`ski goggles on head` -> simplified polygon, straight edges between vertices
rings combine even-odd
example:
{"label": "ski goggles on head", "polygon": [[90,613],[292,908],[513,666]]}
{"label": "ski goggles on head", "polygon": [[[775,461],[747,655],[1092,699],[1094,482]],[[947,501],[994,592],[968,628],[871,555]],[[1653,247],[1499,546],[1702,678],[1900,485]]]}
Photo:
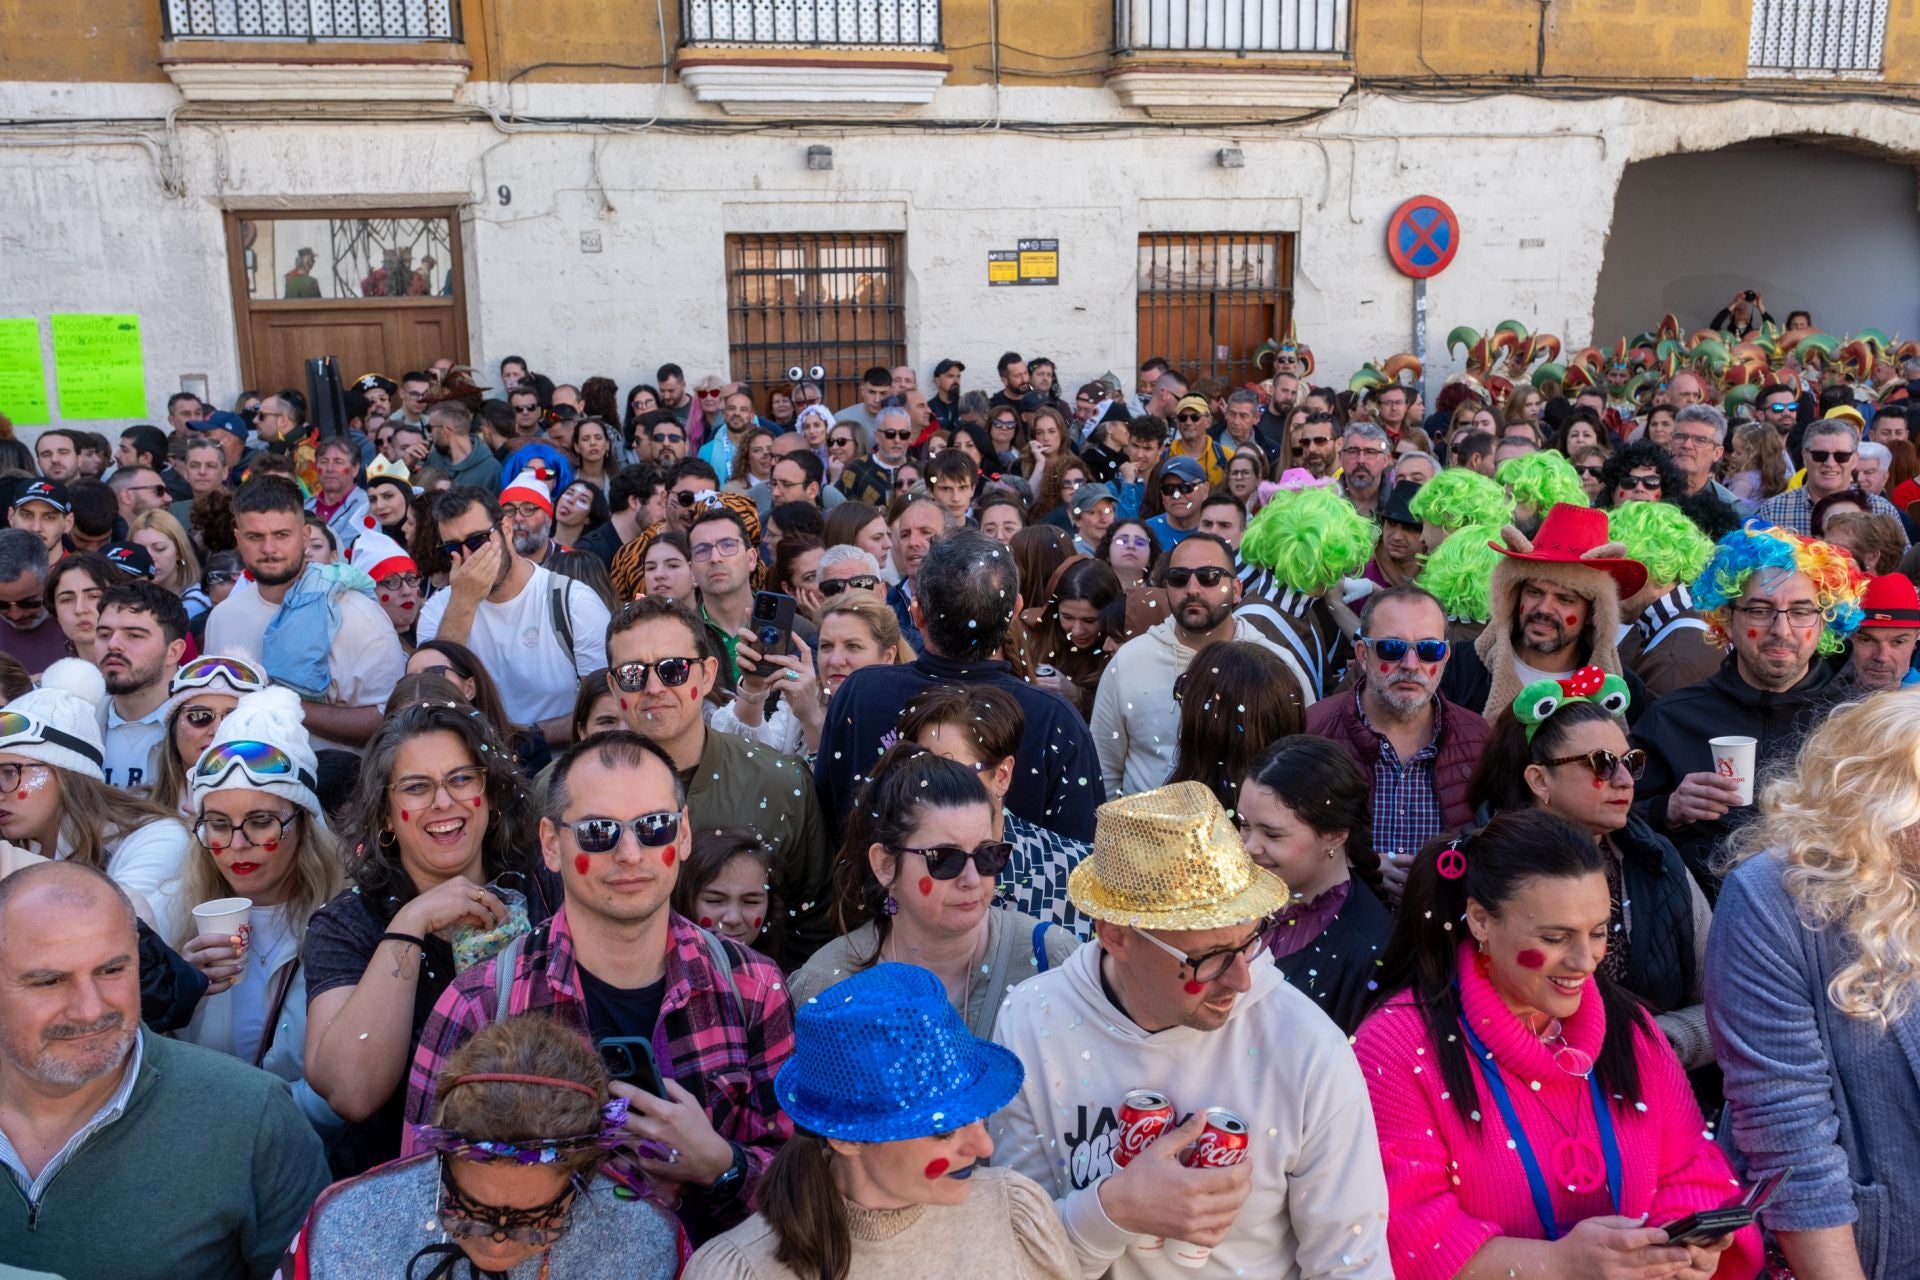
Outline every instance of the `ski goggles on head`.
{"label": "ski goggles on head", "polygon": [[255,785],[296,782],[311,790],[317,790],[317,778],[298,766],[286,752],[270,744],[247,739],[217,744],[206,751],[194,769],[194,783],[203,786],[215,786],[237,771]]}
{"label": "ski goggles on head", "polygon": [[266,688],[268,683],[265,673],[252,664],[240,659],[215,655],[197,658],[179,669],[170,686],[173,692],[205,688],[217,683],[229,684],[244,692],[257,692]]}
{"label": "ski goggles on head", "polygon": [[75,752],[97,765],[104,765],[104,754],[101,748],[78,737],[53,728],[32,716],[19,711],[0,710],[0,750],[18,744],[24,745],[39,744],[58,746]]}

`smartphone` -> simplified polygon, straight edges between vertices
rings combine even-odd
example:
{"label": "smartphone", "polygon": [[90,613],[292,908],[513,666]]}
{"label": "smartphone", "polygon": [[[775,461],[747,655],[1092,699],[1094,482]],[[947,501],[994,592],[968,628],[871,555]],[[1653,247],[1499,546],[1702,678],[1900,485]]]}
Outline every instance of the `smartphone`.
{"label": "smartphone", "polygon": [[1704,1245],[1752,1224],[1760,1210],[1766,1206],[1794,1169],[1789,1167],[1756,1183],[1739,1196],[1714,1209],[1697,1211],[1662,1227],[1671,1245]]}
{"label": "smartphone", "polygon": [[610,1077],[633,1086],[657,1098],[665,1099],[666,1095],[650,1041],[641,1037],[611,1037],[597,1043],[596,1048]]}
{"label": "smartphone", "polygon": [[791,648],[792,628],[797,605],[793,597],[782,593],[758,590],[754,595],[750,627],[755,648],[764,655],[787,655]]}

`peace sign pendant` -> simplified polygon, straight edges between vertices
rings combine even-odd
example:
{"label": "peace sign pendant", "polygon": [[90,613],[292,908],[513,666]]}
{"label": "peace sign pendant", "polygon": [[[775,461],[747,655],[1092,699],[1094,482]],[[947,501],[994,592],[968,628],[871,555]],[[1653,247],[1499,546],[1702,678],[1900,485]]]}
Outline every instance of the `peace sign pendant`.
{"label": "peace sign pendant", "polygon": [[1569,1192],[1580,1194],[1595,1191],[1605,1183],[1606,1173],[1602,1155],[1594,1144],[1581,1138],[1567,1138],[1556,1144],[1549,1157],[1553,1177],[1558,1184],[1566,1187]]}

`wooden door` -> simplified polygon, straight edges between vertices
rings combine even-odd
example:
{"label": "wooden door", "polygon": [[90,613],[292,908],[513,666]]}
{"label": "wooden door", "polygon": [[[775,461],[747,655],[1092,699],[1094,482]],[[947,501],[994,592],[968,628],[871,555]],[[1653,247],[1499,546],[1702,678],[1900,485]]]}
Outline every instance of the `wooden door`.
{"label": "wooden door", "polygon": [[346,380],[374,371],[395,379],[445,356],[468,363],[460,226],[454,209],[236,213],[228,215],[229,250],[243,377],[247,386],[268,392],[283,387],[305,388],[305,360],[320,355],[334,355]]}
{"label": "wooden door", "polygon": [[1140,362],[1159,355],[1190,378],[1217,376],[1236,387],[1262,378],[1251,357],[1266,340],[1284,335],[1290,315],[1293,237],[1283,233],[1215,233],[1211,234],[1142,234],[1139,239],[1137,298],[1137,349]]}

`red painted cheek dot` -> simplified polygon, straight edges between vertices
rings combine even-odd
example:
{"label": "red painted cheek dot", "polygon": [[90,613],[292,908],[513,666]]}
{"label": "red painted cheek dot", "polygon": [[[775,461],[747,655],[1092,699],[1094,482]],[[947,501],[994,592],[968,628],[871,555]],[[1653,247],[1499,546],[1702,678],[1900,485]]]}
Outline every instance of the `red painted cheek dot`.
{"label": "red painted cheek dot", "polygon": [[1393,664],[1388,662],[1379,662],[1379,669],[1382,674],[1386,674],[1391,672],[1393,668]]}
{"label": "red painted cheek dot", "polygon": [[950,1167],[950,1162],[943,1158],[936,1158],[927,1164],[924,1171],[924,1176],[930,1180],[944,1176]]}
{"label": "red painted cheek dot", "polygon": [[662,858],[663,864],[670,867],[674,864],[677,856],[677,852],[674,847],[669,846],[662,852]]}
{"label": "red painted cheek dot", "polygon": [[712,918],[702,916],[699,921],[700,926],[704,928],[711,928],[713,924]]}
{"label": "red painted cheek dot", "polygon": [[628,709],[628,702],[624,699],[620,699],[618,703],[621,710],[624,711]]}
{"label": "red painted cheek dot", "polygon": [[1190,995],[1198,995],[1206,989],[1205,984],[1195,981],[1187,981],[1184,985],[1184,991]]}
{"label": "red painted cheek dot", "polygon": [[1564,619],[1566,626],[1573,626],[1578,625],[1579,621],[1578,617],[1573,615],[1566,615]]}
{"label": "red painted cheek dot", "polygon": [[1592,781],[1592,786],[1596,789],[1601,789],[1606,786],[1609,779],[1595,777]]}
{"label": "red painted cheek dot", "polygon": [[279,841],[268,841],[262,847],[264,851],[269,853],[277,851],[279,845]]}
{"label": "red painted cheek dot", "polygon": [[23,801],[27,800],[29,797],[29,792],[25,790],[22,790],[17,793],[17,799]]}
{"label": "red painted cheek dot", "polygon": [[576,873],[585,876],[588,872],[591,864],[588,856],[584,854],[579,854],[575,856],[574,864]]}
{"label": "red painted cheek dot", "polygon": [[402,822],[410,821],[410,813],[403,809],[400,813],[400,817]]}
{"label": "red painted cheek dot", "polygon": [[390,602],[391,598],[390,594],[386,593],[381,593],[379,597],[382,603],[386,603]]}
{"label": "red painted cheek dot", "polygon": [[757,930],[763,926],[763,917],[754,917],[752,921],[752,927]]}
{"label": "red painted cheek dot", "polygon": [[929,876],[922,876],[918,882],[919,891],[923,897],[930,896],[933,890],[933,879]]}
{"label": "red painted cheek dot", "polygon": [[484,796],[480,797],[475,797],[472,802],[473,807],[477,809],[482,808],[484,801]]}
{"label": "red painted cheek dot", "polygon": [[1753,639],[1757,638],[1758,632],[1754,629],[1749,629],[1746,634],[1748,639]]}
{"label": "red painted cheek dot", "polygon": [[692,687],[688,687],[688,694],[689,702],[693,703],[698,701],[698,690]]}
{"label": "red painted cheek dot", "polygon": [[1516,957],[1516,962],[1527,969],[1536,970],[1543,969],[1547,959],[1542,952],[1532,949],[1527,949],[1519,952]]}

